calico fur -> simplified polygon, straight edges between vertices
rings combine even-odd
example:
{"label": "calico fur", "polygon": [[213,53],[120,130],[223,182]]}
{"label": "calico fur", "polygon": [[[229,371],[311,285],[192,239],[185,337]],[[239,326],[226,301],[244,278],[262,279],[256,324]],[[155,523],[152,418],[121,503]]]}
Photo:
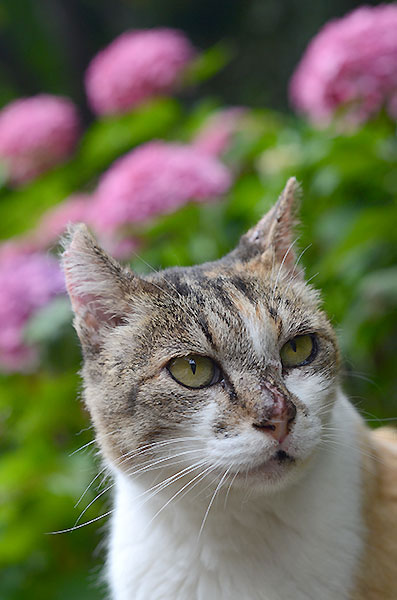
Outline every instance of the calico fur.
{"label": "calico fur", "polygon": [[[221,260],[194,267],[169,269],[140,278],[108,257],[97,245],[84,226],[75,227],[65,248],[64,268],[84,357],[84,397],[96,429],[99,446],[116,484],[107,569],[110,592],[113,600],[336,600],[393,600],[397,592],[391,569],[397,558],[396,536],[389,518],[396,509],[396,493],[390,481],[396,467],[392,442],[381,441],[380,434],[370,434],[340,388],[340,359],[335,334],[320,305],[319,293],[306,283],[294,249],[298,187],[292,178],[274,207],[242,238],[237,248]],[[215,384],[202,389],[190,389],[174,381],[166,367],[173,358],[192,354],[210,357],[221,367],[222,379]],[[299,335],[315,335],[317,354],[312,362],[293,368],[283,368],[279,351],[288,341]],[[295,407],[286,438],[275,439],[264,426],[272,420],[276,400]]]}

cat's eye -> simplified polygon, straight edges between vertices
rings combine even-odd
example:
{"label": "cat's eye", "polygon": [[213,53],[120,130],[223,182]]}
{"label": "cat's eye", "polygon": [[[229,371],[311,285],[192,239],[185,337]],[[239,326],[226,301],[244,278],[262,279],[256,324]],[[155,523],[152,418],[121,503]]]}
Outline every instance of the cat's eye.
{"label": "cat's eye", "polygon": [[295,337],[290,340],[281,348],[280,355],[282,363],[284,367],[296,367],[303,366],[310,363],[315,357],[317,353],[317,345],[315,336],[311,333],[306,335],[300,335]]}
{"label": "cat's eye", "polygon": [[174,379],[179,383],[190,388],[203,388],[214,384],[220,381],[221,375],[220,369],[211,358],[194,354],[175,358],[170,361],[167,366],[169,372]]}

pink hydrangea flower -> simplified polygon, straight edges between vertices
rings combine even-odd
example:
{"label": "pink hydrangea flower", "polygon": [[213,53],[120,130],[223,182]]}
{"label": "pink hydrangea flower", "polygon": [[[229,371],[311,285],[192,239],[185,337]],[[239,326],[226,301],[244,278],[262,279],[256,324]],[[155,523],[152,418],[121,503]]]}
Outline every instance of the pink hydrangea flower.
{"label": "pink hydrangea flower", "polygon": [[397,116],[394,99],[397,92],[397,4],[391,4],[372,7],[364,6],[355,10],[343,18],[328,23],[310,43],[291,81],[290,90],[291,101],[299,111],[306,113],[313,122],[326,125],[339,107],[346,107],[348,118],[352,121],[358,123],[366,120],[385,104],[393,116]]}
{"label": "pink hydrangea flower", "polygon": [[97,236],[100,244],[110,255],[119,260],[129,260],[133,254],[138,251],[141,245],[140,240],[132,235],[127,236],[125,232],[123,236],[121,232],[115,231],[107,234],[102,232]]}
{"label": "pink hydrangea flower", "polygon": [[172,212],[190,200],[202,201],[218,197],[227,191],[231,183],[230,171],[216,159],[199,151],[191,146],[175,143],[156,141],[143,145],[116,161],[102,177],[98,185],[92,218],[92,221],[99,230],[108,231],[125,224],[140,222],[157,215]]}
{"label": "pink hydrangea flower", "polygon": [[241,129],[243,118],[246,114],[246,110],[242,107],[234,107],[228,109],[220,110],[211,115],[205,122],[193,140],[192,145],[199,150],[213,156],[219,156],[225,153],[229,148],[236,133]]}
{"label": "pink hydrangea flower", "polygon": [[38,95],[34,97],[16,100],[5,107],[0,113],[0,161],[5,163],[7,175],[10,182],[15,185],[29,181],[64,160],[72,153],[78,137],[79,129],[79,121],[76,109],[73,103],[66,98],[47,95]]}
{"label": "pink hydrangea flower", "polygon": [[65,291],[64,280],[58,261],[54,258],[38,252],[29,254],[21,252],[8,253],[0,252],[0,369],[4,371],[21,371],[32,368],[37,358],[36,349],[26,345],[24,341],[24,329],[29,319],[37,310],[45,305],[55,296]]}
{"label": "pink hydrangea flower", "polygon": [[72,195],[62,202],[48,210],[43,216],[34,235],[35,239],[41,244],[41,247],[47,247],[57,241],[61,235],[65,233],[67,226],[72,223],[84,222],[89,224],[92,207],[92,195],[80,193]]}
{"label": "pink hydrangea flower", "polygon": [[194,50],[188,39],[179,31],[164,28],[151,30],[129,31],[116,38],[113,42],[94,57],[87,70],[85,80],[86,90],[89,102],[95,113],[100,114],[113,114],[126,112],[134,106],[151,97],[172,89],[178,80],[183,70],[192,58],[194,54]]}
{"label": "pink hydrangea flower", "polygon": [[134,251],[139,247],[139,242],[133,235],[128,236],[126,231],[118,231],[116,228],[106,232],[96,231],[95,228],[94,218],[97,208],[94,202],[94,197],[88,194],[80,193],[76,193],[57,205],[48,210],[43,216],[37,228],[30,237],[24,238],[23,242],[25,246],[37,249],[42,249],[50,247],[59,242],[61,237],[65,232],[69,224],[83,222],[92,228],[101,246],[117,259],[129,259]]}
{"label": "pink hydrangea flower", "polygon": [[[94,202],[94,197],[88,194],[78,193],[72,195],[62,202],[48,210],[43,216],[34,232],[16,243],[21,247],[30,250],[42,250],[58,244],[69,224],[83,222],[91,227],[100,245],[114,257],[121,260],[128,260],[134,251],[138,250],[139,244],[138,239],[124,230],[112,229],[105,232],[96,230],[94,217],[97,208]],[[13,247],[10,241],[3,251],[13,252]]]}
{"label": "pink hydrangea flower", "polygon": [[37,243],[33,236],[28,235],[26,236],[15,237],[5,241],[0,244],[0,265],[15,258],[28,255],[33,253],[38,250]]}

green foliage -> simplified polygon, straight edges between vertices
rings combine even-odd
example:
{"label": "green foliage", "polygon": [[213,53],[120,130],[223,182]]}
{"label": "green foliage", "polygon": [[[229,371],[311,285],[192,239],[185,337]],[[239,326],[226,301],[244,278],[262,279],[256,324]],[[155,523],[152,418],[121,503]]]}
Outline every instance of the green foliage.
{"label": "green foliage", "polygon": [[[302,220],[298,245],[304,251],[301,260],[313,285],[323,290],[325,307],[339,333],[347,377],[345,385],[363,413],[377,420],[395,416],[396,403],[392,401],[395,372],[393,349],[397,335],[395,308],[397,296],[397,203],[397,144],[391,125],[380,118],[356,132],[342,135],[331,130],[317,131],[300,122],[266,111],[252,111],[247,115],[244,129],[236,135],[224,159],[235,171],[235,183],[226,198],[210,204],[190,204],[175,213],[151,222],[138,230],[143,245],[131,265],[137,272],[216,259],[233,247],[239,236],[273,204],[289,176],[296,175],[303,187]],[[71,325],[71,311],[64,299],[58,299],[34,316],[26,330],[26,339],[41,346],[41,368],[36,374],[4,376],[0,379],[0,566],[2,571],[0,597],[5,600],[20,600],[29,594],[43,599],[100,598],[102,593],[91,582],[102,557],[94,553],[100,538],[96,524],[67,533],[48,536],[48,532],[71,528],[84,507],[88,507],[80,522],[94,520],[108,510],[106,493],[90,504],[105,485],[100,476],[84,494],[96,471],[93,446],[89,444],[94,435],[79,397],[79,350]],[[0,232],[4,237],[25,232],[35,224],[46,207],[53,205],[75,190],[94,187],[97,177],[114,159],[141,142],[156,137],[188,140],[213,108],[213,103],[201,103],[187,116],[176,100],[158,99],[123,117],[113,117],[93,124],[85,134],[78,152],[71,162],[18,191],[3,189],[0,204]]]}

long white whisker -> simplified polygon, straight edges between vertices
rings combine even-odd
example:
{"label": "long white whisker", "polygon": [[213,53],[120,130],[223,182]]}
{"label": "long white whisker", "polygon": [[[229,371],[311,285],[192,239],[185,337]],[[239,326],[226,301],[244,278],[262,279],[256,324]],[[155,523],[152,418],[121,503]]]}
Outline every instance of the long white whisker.
{"label": "long white whisker", "polygon": [[313,275],[307,280],[306,281],[305,283],[307,284],[311,281],[318,275],[319,275],[319,272],[318,272]]}
{"label": "long white whisker", "polygon": [[[75,450],[71,453],[69,455],[70,457],[79,452],[83,450],[87,447],[93,444],[97,441],[95,437],[94,439],[88,442]],[[102,437],[106,437],[114,434],[120,431],[120,428],[119,428],[115,430],[102,435],[104,436]]]}
{"label": "long white whisker", "polygon": [[210,510],[212,505],[219,490],[223,482],[227,476],[230,471],[231,467],[229,467],[225,472],[221,479],[220,480],[212,496],[208,506],[201,525],[198,536],[198,540],[200,539],[202,532]]}
{"label": "long white whisker", "polygon": [[[161,463],[167,460],[171,460],[179,456],[185,455],[194,452],[198,452],[198,448],[197,450],[185,451],[172,456],[159,459],[153,463],[141,467],[135,471],[128,474],[131,476],[133,476],[144,471],[146,472],[150,470],[151,466]],[[108,491],[114,487],[115,483],[113,482],[103,490],[99,493],[97,495],[85,508],[80,514],[75,523],[75,527],[77,524],[90,507],[102,496]]]}
{"label": "long white whisker", "polygon": [[97,474],[91,481],[85,489],[84,491],[79,498],[74,506],[74,508],[76,508],[88,491],[93,484],[100,476],[102,474],[106,471],[108,467],[104,467],[104,468],[100,470]]}
{"label": "long white whisker", "polygon": [[372,459],[381,464],[385,464],[385,462],[378,456],[370,452],[364,451],[359,445],[355,446],[351,444],[347,444],[345,441],[341,442],[340,440],[334,438],[331,433],[324,435],[321,441],[326,448],[329,444],[333,444],[336,447],[340,448],[344,448],[348,450],[356,450],[361,455]]}
{"label": "long white whisker", "polygon": [[[196,438],[191,437],[187,438],[174,438],[173,440],[169,440],[151,443],[146,445],[142,447],[132,455],[129,452],[121,456],[123,460],[119,463],[122,464],[128,459],[126,458],[131,459],[150,450],[154,447],[162,446],[180,441],[186,441],[195,440]],[[98,478],[98,477],[108,469],[105,466],[92,480],[81,495],[74,506],[76,508],[88,491],[93,484]],[[93,443],[97,440],[93,440],[93,441],[89,443]],[[82,446],[79,450],[84,448]],[[109,487],[106,491],[108,491]]]}
{"label": "long white whisker", "polygon": [[[194,484],[184,492],[184,494],[178,498],[178,501],[182,499],[187,493],[190,493],[193,488],[197,485],[209,474],[216,469],[218,465],[213,465],[213,469],[208,472],[207,471],[203,472],[200,478],[196,480]],[[200,491],[194,498],[198,497],[200,494],[206,490],[208,486],[201,490]],[[209,485],[211,485],[211,481]]]}
{"label": "long white whisker", "polygon": [[158,483],[154,485],[150,488],[137,496],[136,499],[147,496],[144,501],[139,507],[142,507],[149,499],[153,497],[158,493],[173,483],[177,481],[205,463],[207,461],[203,460],[185,468],[177,473]]}
{"label": "long white whisker", "polygon": [[230,491],[233,484],[237,476],[240,471],[240,469],[238,469],[232,478],[229,484],[225,497],[224,505],[224,509],[226,509],[226,506]]}
{"label": "long white whisker", "polygon": [[74,531],[90,524],[106,517],[114,512],[114,508],[105,513],[95,518],[94,518],[87,522],[67,529],[51,532],[46,532],[47,535],[53,535],[65,533]]}
{"label": "long white whisker", "polygon": [[[151,526],[150,525],[157,516],[176,498],[181,492],[193,483],[197,478],[202,476],[202,474],[214,468],[211,464],[209,467],[189,481],[179,490],[157,511],[148,524],[147,527]],[[205,464],[205,460],[203,464]]]}
{"label": "long white whisker", "polygon": [[125,453],[120,456],[120,459],[129,458],[133,458],[147,451],[168,445],[178,442],[190,441],[194,441],[198,439],[197,437],[185,437],[181,438],[175,438],[167,440],[162,440],[150,443],[143,446],[138,447],[138,448]]}
{"label": "long white whisker", "polygon": [[[137,466],[141,468],[139,468],[135,471],[128,473],[131,477],[141,472],[145,472],[150,470],[152,466],[163,463],[169,460],[182,456],[198,452],[203,452],[198,448],[196,449],[186,450],[182,452],[169,456],[160,458],[153,462],[149,461]],[[167,466],[169,465],[164,465]]]}
{"label": "long white whisker", "polygon": [[69,454],[69,458],[70,457],[83,450],[87,447],[95,443],[96,441],[96,439],[92,440],[75,450],[71,453]]}

